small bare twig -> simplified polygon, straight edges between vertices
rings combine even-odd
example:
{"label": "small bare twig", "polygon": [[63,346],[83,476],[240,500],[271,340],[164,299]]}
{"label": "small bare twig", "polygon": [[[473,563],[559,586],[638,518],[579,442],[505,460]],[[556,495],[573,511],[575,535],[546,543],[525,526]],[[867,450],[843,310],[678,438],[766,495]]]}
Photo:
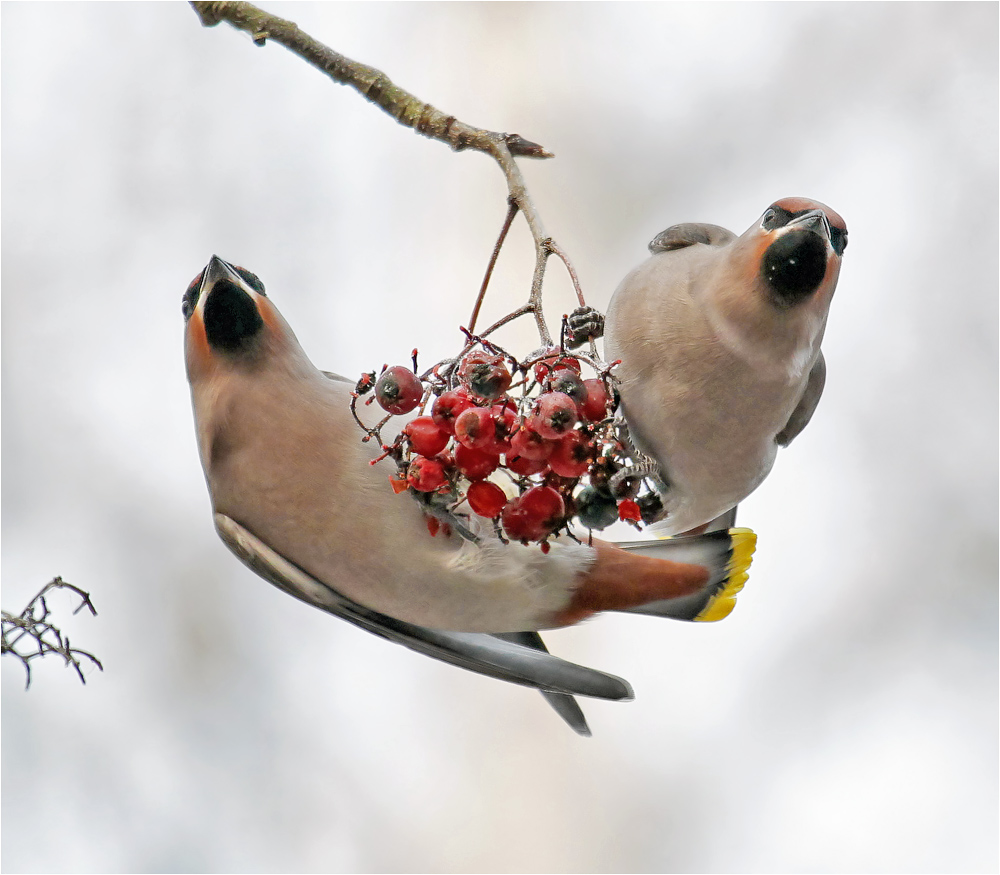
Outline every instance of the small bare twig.
{"label": "small bare twig", "polygon": [[470,333],[474,332],[481,306],[485,297],[486,291],[500,252],[513,221],[518,211],[518,206],[515,201],[509,200],[508,211],[503,225],[492,254],[467,328]]}
{"label": "small bare twig", "polygon": [[523,315],[533,314],[542,346],[551,346],[553,342],[542,310],[542,288],[548,256],[554,253],[563,261],[573,282],[581,307],[586,306],[576,274],[564,252],[546,234],[514,157],[548,158],[554,156],[543,147],[516,134],[500,133],[470,126],[439,110],[396,85],[383,72],[339,54],[302,31],[292,22],[268,13],[250,3],[227,0],[203,2],[193,1],[192,5],[204,26],[209,27],[224,21],[250,34],[255,44],[263,46],[269,39],[279,43],[337,82],[350,86],[402,124],[427,137],[445,142],[457,151],[470,149],[490,155],[499,165],[507,183],[510,212],[468,328],[473,331],[492,268],[515,211],[521,212],[528,224],[535,246],[535,263],[528,301],[486,330],[484,335]]}
{"label": "small bare twig", "polygon": [[[42,588],[31,600],[26,608],[16,617],[5,611],[0,612],[2,616],[2,643],[0,649],[2,655],[12,655],[20,660],[26,670],[26,689],[30,688],[31,676],[30,660],[53,653],[62,656],[66,664],[74,667],[82,683],[87,683],[82,670],[81,658],[89,660],[103,671],[103,664],[89,652],[71,647],[69,639],[65,637],[59,628],[47,621],[51,613],[45,598],[46,593],[53,589],[68,589],[80,596],[81,602],[73,613],[77,613],[85,607],[94,615],[97,613],[87,592],[56,577]],[[18,647],[23,641],[26,649]]]}

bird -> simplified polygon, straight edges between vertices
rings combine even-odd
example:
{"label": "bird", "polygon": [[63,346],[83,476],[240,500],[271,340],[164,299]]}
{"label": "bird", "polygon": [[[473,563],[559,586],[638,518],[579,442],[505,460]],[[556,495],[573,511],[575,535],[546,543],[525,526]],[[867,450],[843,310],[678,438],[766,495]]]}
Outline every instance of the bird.
{"label": "bird", "polygon": [[778,448],[786,446],[808,425],[823,392],[827,372],[821,346],[847,240],[847,225],[838,213],[818,201],[793,196],[775,201],[741,236],[713,224],[691,223],[672,225],[649,243],[650,257],[626,276],[612,295],[603,327],[606,359],[619,362],[614,369],[629,445],[640,472],[652,475],[663,503],[653,530],[664,535],[704,531],[733,524],[736,506],[760,485],[772,468]]}
{"label": "bird", "polygon": [[185,363],[190,386],[199,453],[208,488],[216,530],[225,545],[254,572],[296,598],[397,643],[465,669],[538,689],[579,734],[590,734],[574,694],[621,701],[633,698],[631,686],[619,677],[564,661],[548,653],[538,631],[575,624],[603,610],[630,611],[686,619],[715,619],[727,612],[745,579],[755,536],[743,530],[658,542],[661,559],[605,543],[552,543],[550,549],[500,541],[489,522],[469,512],[451,534],[429,532],[423,507],[407,495],[396,495],[388,482],[396,463],[378,459],[378,448],[363,440],[350,409],[355,383],[314,366],[257,276],[214,255],[183,294]]}

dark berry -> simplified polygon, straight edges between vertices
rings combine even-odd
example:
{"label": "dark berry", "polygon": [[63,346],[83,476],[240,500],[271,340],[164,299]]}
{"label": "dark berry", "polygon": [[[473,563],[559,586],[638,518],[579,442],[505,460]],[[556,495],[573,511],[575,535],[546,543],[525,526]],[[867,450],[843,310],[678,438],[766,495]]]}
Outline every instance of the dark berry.
{"label": "dark berry", "polygon": [[583,488],[575,497],[576,511],[581,524],[587,528],[600,530],[605,528],[618,520],[618,507],[616,502],[608,495],[591,486]]}
{"label": "dark berry", "polygon": [[663,503],[658,493],[650,492],[639,497],[637,501],[642,521],[648,524],[658,520],[663,512]]}
{"label": "dark berry", "polygon": [[576,372],[567,368],[563,368],[554,371],[550,378],[545,382],[546,388],[551,392],[558,392],[566,394],[578,405],[585,404],[587,397],[587,389],[584,382]]}
{"label": "dark berry", "polygon": [[459,367],[458,375],[463,384],[475,395],[483,399],[494,400],[503,395],[511,383],[511,374],[505,365],[502,357],[482,351],[476,351],[468,354]]}

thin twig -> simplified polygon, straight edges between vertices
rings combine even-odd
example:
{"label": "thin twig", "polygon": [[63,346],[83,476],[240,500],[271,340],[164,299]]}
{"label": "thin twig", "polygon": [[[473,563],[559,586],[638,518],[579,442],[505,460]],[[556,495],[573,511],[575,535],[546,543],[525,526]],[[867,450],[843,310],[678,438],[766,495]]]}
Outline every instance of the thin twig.
{"label": "thin twig", "polygon": [[473,333],[489,282],[503,244],[519,208],[516,202],[509,200],[508,212],[491,256],[468,326],[469,333]]}

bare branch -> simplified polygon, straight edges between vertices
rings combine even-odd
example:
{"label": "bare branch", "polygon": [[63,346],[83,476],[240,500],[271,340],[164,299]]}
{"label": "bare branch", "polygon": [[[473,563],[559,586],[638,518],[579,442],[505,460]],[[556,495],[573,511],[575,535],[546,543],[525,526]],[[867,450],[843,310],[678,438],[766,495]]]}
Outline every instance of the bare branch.
{"label": "bare branch", "polygon": [[300,30],[296,24],[269,13],[247,2],[192,2],[204,26],[211,27],[223,21],[249,33],[256,44],[263,47],[268,39],[279,43],[339,83],[350,86],[402,124],[429,138],[441,140],[456,150],[470,148],[490,154],[494,153],[493,143],[501,140],[510,154],[521,157],[544,158],[554,157],[550,152],[516,134],[500,134],[468,125],[439,110],[396,85],[382,71],[341,55]]}
{"label": "bare branch", "polygon": [[71,647],[69,639],[65,637],[59,628],[48,622],[50,611],[44,595],[53,589],[69,589],[81,598],[81,602],[72,613],[76,614],[85,607],[95,616],[97,612],[87,592],[56,577],[42,588],[31,600],[26,608],[16,617],[5,611],[0,612],[2,619],[2,641],[0,645],[0,654],[13,656],[20,660],[26,670],[26,689],[30,688],[31,676],[30,660],[54,653],[62,656],[66,664],[73,666],[82,683],[87,683],[82,669],[81,658],[89,660],[103,671],[103,666],[97,658],[86,651]]}
{"label": "bare branch", "polygon": [[[528,302],[487,330],[484,335],[521,314],[533,313],[541,344],[551,346],[553,342],[542,309],[542,288],[548,256],[555,252],[567,267],[581,306],[585,306],[576,274],[564,252],[547,236],[514,157],[549,158],[553,155],[541,146],[515,134],[499,133],[471,126],[439,110],[396,85],[381,71],[343,56],[301,31],[296,24],[268,13],[250,3],[225,0],[218,2],[199,2],[191,2],[203,25],[209,27],[224,21],[249,33],[256,44],[262,46],[270,39],[284,46],[340,84],[348,85],[381,108],[400,123],[427,137],[445,142],[456,150],[472,149],[489,155],[498,163],[506,179],[511,212],[520,211],[527,221],[535,246],[535,264]],[[469,327],[473,331],[490,274],[489,270]],[[506,235],[505,229],[494,253],[493,263]]]}

